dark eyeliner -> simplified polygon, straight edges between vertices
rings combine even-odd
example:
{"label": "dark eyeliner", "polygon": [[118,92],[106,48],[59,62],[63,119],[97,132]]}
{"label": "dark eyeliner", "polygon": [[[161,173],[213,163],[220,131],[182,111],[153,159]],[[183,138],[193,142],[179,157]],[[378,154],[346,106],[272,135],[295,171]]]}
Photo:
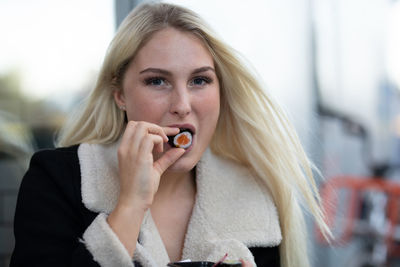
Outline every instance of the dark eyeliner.
{"label": "dark eyeliner", "polygon": [[204,81],[208,84],[212,82],[214,80],[206,76],[198,76],[196,77],[195,77],[191,80],[193,81],[197,79],[200,79]]}
{"label": "dark eyeliner", "polygon": [[165,78],[161,77],[152,77],[144,79],[145,86],[146,85],[154,85],[153,82],[156,81],[161,80],[159,81],[165,82]]}

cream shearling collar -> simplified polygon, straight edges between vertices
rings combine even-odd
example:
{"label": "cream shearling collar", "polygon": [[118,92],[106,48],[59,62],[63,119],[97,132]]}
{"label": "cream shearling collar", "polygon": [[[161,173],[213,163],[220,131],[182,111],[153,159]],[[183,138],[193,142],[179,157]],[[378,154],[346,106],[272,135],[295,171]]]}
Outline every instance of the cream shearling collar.
{"label": "cream shearling collar", "polygon": [[[196,168],[197,195],[185,238],[182,259],[216,261],[227,252],[231,259],[243,258],[253,261],[253,257],[247,247],[268,247],[280,245],[282,237],[276,208],[267,189],[244,167],[215,155],[208,149],[203,155]],[[91,211],[108,214],[116,207],[119,190],[117,150],[118,143],[110,145],[85,144],[79,145],[78,154],[82,179],[82,202]],[[150,213],[148,211],[141,226],[140,241],[137,245],[134,258],[144,266],[165,266],[169,261],[168,255]]]}

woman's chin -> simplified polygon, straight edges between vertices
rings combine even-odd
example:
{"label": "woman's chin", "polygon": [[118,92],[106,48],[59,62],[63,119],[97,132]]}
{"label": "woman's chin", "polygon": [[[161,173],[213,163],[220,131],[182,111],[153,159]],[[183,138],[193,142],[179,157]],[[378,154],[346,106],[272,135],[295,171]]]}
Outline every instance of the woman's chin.
{"label": "woman's chin", "polygon": [[177,172],[182,173],[191,171],[196,165],[198,163],[188,158],[180,158],[167,169],[168,172]]}

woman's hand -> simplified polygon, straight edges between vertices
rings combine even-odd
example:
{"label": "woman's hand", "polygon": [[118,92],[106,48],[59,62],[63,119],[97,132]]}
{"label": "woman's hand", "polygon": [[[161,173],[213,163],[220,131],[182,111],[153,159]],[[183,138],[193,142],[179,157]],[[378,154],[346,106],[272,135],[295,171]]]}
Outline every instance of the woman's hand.
{"label": "woman's hand", "polygon": [[[127,125],[118,150],[119,175],[120,183],[120,193],[117,205],[107,218],[108,223],[125,247],[132,258],[136,245],[136,241],[138,237],[141,225],[145,212],[151,205],[158,188],[161,176],[167,168],[173,164],[178,158],[182,156],[185,150],[181,148],[173,148],[161,155],[163,151],[163,144],[168,141],[167,135],[173,135],[179,132],[178,128],[161,127],[157,125],[145,122],[138,122],[130,121]],[[154,162],[153,152],[161,156]]]}
{"label": "woman's hand", "polygon": [[164,171],[180,157],[184,154],[184,149],[172,148],[154,162],[153,151],[159,154],[163,152],[164,143],[168,141],[167,135],[174,135],[180,132],[178,128],[161,127],[151,123],[130,121],[127,125],[126,129],[121,141],[118,151],[119,172],[120,180],[120,189],[119,204],[126,206],[134,205],[145,210],[152,204],[154,196],[158,189],[160,178]]}
{"label": "woman's hand", "polygon": [[253,267],[253,266],[250,261],[245,261],[242,259],[240,259],[241,263],[242,263],[242,267]]}

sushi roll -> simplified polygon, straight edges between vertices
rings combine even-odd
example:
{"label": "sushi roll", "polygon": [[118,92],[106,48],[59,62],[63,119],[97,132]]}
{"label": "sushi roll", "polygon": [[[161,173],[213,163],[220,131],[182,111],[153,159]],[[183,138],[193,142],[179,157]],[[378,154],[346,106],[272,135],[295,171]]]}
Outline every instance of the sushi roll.
{"label": "sushi roll", "polygon": [[173,147],[188,149],[192,143],[192,132],[188,129],[180,129],[180,131],[177,135],[173,136],[168,136],[168,143]]}

